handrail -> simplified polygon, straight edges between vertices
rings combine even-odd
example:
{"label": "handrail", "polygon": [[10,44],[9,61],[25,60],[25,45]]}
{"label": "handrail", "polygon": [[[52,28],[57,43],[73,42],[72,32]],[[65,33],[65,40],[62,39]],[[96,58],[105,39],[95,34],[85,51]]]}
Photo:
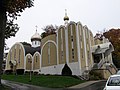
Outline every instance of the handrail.
{"label": "handrail", "polygon": [[98,64],[98,70],[105,62],[102,58]]}

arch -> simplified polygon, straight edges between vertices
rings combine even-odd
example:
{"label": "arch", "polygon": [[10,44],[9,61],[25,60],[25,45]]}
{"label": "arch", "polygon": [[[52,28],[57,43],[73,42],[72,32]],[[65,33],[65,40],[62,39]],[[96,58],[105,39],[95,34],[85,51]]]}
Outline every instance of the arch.
{"label": "arch", "polygon": [[[41,49],[41,62],[40,63],[41,63],[41,67],[51,66],[51,65],[56,65],[57,64],[57,46],[56,43],[53,41],[52,40],[49,40],[42,46],[42,49]],[[48,47],[46,47],[47,44],[49,45],[48,43],[51,43],[51,45],[50,45],[50,49],[48,49]],[[47,53],[49,51],[50,54]],[[45,56],[48,55],[49,57]],[[45,55],[44,53],[46,53]],[[54,53],[54,52],[56,52]],[[53,53],[51,54],[51,53]],[[50,62],[49,61],[50,60]],[[45,48],[45,49],[44,48]],[[51,49],[52,48],[52,49]],[[47,50],[47,51],[46,50]],[[50,51],[49,50],[50,50]],[[56,54],[56,55],[55,55]],[[43,60],[44,59],[44,60]]]}
{"label": "arch", "polygon": [[[25,62],[26,60],[25,67],[25,71],[28,71],[33,70],[33,58],[31,54],[29,52],[26,56]],[[28,61],[28,60],[29,56],[31,61],[32,62]]]}
{"label": "arch", "polygon": [[64,28],[65,30],[65,26],[62,25],[58,28],[57,33],[58,33],[61,28]]}
{"label": "arch", "polygon": [[71,76],[72,75],[72,71],[68,65],[66,64],[65,64],[62,70],[61,74],[65,76]]}
{"label": "arch", "polygon": [[[22,50],[23,51],[23,57],[24,59],[22,59],[23,61],[22,65],[21,64],[19,66],[17,65],[16,69],[24,69],[24,61],[25,61],[25,49],[24,49],[24,46],[20,42],[15,43],[10,49],[7,56],[6,67],[5,70],[9,69],[9,62],[11,57],[12,57],[11,55],[13,55],[12,53],[13,53],[13,50],[18,45],[19,47],[21,47]],[[18,60],[18,57],[16,59]],[[18,61],[17,61],[17,64],[18,64]],[[12,60],[14,60],[12,59]],[[17,55],[18,56],[18,55]],[[22,66],[23,65],[23,66]]]}
{"label": "arch", "polygon": [[66,31],[67,31],[65,26],[62,26],[62,24],[59,28],[59,29],[57,33],[57,60],[58,64],[62,64],[66,62],[66,45],[67,41],[66,36]]}
{"label": "arch", "polygon": [[[40,63],[41,65],[40,60],[41,62],[40,57],[41,57],[39,52],[35,52],[33,56],[33,70],[39,70],[40,68]],[[36,62],[35,58],[36,59],[38,60]],[[38,55],[37,58],[36,57],[36,55]]]}
{"label": "arch", "polygon": [[41,54],[42,56],[42,51],[45,45],[50,42],[54,44],[56,47],[57,49],[57,45],[56,42],[52,41],[53,40],[49,40],[46,42],[45,43],[42,47],[41,50]]}
{"label": "arch", "polygon": [[73,21],[69,21],[71,22],[66,26],[69,27],[67,26],[74,24],[75,25],[77,24]]}

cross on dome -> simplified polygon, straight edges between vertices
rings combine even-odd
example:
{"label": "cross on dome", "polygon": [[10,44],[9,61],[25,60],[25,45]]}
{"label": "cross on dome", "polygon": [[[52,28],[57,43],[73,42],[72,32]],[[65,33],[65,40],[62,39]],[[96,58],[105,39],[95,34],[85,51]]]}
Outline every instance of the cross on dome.
{"label": "cross on dome", "polygon": [[37,34],[37,30],[38,26],[36,24],[35,28],[36,26],[36,32]]}

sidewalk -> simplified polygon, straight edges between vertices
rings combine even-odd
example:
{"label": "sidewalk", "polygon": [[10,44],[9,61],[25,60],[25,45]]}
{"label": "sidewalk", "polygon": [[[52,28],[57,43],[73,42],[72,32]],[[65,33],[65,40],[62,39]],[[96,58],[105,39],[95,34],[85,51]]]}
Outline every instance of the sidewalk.
{"label": "sidewalk", "polygon": [[[6,86],[8,86],[12,88],[12,90],[56,90],[56,89],[53,88],[39,87],[39,86],[35,86],[35,85],[23,84],[23,83],[13,82],[14,81],[2,80],[2,84],[6,85]],[[59,90],[57,89],[57,90]]]}
{"label": "sidewalk", "polygon": [[74,90],[77,89],[81,88],[86,87],[93,84],[97,82],[103,81],[105,80],[91,81],[90,81],[80,84],[70,87],[66,88],[49,88],[37,86],[28,84],[25,84],[17,82],[10,81],[6,80],[2,80],[2,84],[9,86],[13,89],[11,90],[66,90],[67,88],[67,90],[71,89],[69,90],[74,89]]}

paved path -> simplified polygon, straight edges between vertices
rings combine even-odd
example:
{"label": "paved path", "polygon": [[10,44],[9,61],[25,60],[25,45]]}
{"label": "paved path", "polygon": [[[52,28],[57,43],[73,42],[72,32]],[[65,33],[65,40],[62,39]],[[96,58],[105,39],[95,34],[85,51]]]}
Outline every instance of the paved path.
{"label": "paved path", "polygon": [[[89,90],[89,89],[84,89],[84,87],[86,87],[90,86],[95,83],[100,82],[101,82],[101,80],[97,81],[90,81],[80,84],[70,87],[66,88],[49,88],[41,87],[33,85],[25,84],[11,81],[3,80],[2,79],[2,84],[9,86],[13,89],[11,90],[79,90],[77,89],[82,90]],[[90,90],[93,90],[91,88]]]}
{"label": "paved path", "polygon": [[[9,86],[13,89],[11,90],[56,90],[56,89],[50,88],[41,87],[33,85],[25,84],[14,82],[12,81],[2,80],[2,84]],[[57,89],[58,90],[63,90],[61,89]]]}

